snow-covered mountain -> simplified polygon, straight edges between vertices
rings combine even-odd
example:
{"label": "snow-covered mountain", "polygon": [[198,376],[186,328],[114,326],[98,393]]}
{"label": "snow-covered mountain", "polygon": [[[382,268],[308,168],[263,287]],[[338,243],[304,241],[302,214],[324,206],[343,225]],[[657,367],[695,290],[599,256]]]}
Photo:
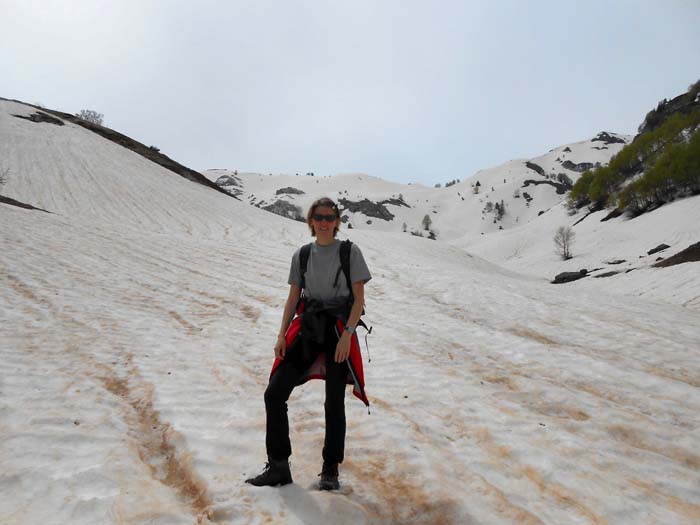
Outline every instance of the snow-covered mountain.
{"label": "snow-covered mountain", "polygon": [[[584,171],[598,165],[603,165],[630,140],[630,136],[602,132],[592,139],[558,147],[536,158],[510,161],[494,168],[482,170],[466,180],[441,188],[428,188],[419,184],[408,185],[388,182],[365,174],[349,174],[320,177],[305,175],[280,175],[249,173],[218,169],[205,171],[205,176],[252,205],[297,220],[304,220],[306,211],[313,200],[324,195],[337,200],[343,209],[343,220],[350,227],[375,231],[412,232],[428,235],[423,222],[426,215],[431,218],[429,229],[438,239],[447,240],[489,233],[527,223],[564,200],[566,192]],[[504,213],[496,211],[502,202]]]}
{"label": "snow-covered mountain", "polygon": [[[606,209],[589,215],[588,208],[571,211],[565,204],[567,192],[585,170],[602,165],[632,140],[633,136],[602,132],[592,139],[560,146],[532,159],[513,160],[493,168],[481,170],[468,179],[438,188],[428,188],[419,184],[398,184],[363,174],[349,174],[325,177],[247,173],[220,169],[204,171],[205,176],[251,205],[303,223],[310,203],[320,196],[329,196],[339,202],[345,225],[357,229],[421,235],[446,242],[517,272],[550,280],[560,273],[585,271],[588,278],[607,280],[589,286],[617,288],[630,293],[666,298],[681,304],[696,304],[699,299],[692,265],[677,270],[677,278],[670,280],[653,269],[654,264],[687,248],[700,240],[700,203],[698,197],[682,200],[676,204],[633,219],[625,216],[610,218]],[[573,257],[563,261],[554,251],[553,239],[556,229],[562,226],[574,228]],[[430,219],[429,231],[423,225],[426,214]],[[668,246],[659,252],[653,251],[660,246]]]}
{"label": "snow-covered mountain", "polygon": [[[552,251],[551,228],[584,218],[567,215],[553,186],[522,187],[520,201],[512,196],[523,177],[552,181],[515,161],[501,170],[479,172],[482,193],[475,194],[468,180],[448,188],[408,187],[361,175],[346,175],[334,179],[292,176],[283,181],[259,176],[254,197],[243,188],[240,201],[153,162],[144,156],[61,117],[62,125],[32,117],[38,109],[0,99],[0,523],[19,524],[687,524],[700,522],[700,281],[696,262],[661,269],[648,266],[605,279],[588,278],[562,287],[546,282],[558,263]],[[294,484],[280,489],[255,489],[242,481],[265,462],[263,397],[286,292],[290,255],[310,238],[305,225],[249,205],[290,186],[308,192],[284,199],[304,208],[313,188],[348,200],[404,198],[402,204],[383,204],[396,218],[416,229],[428,209],[439,233],[437,242],[404,233],[361,212],[348,212],[355,229],[341,229],[360,246],[374,276],[366,288],[366,311],[373,328],[372,360],[365,368],[372,415],[349,396],[346,459],[341,467],[341,491],[323,494],[312,489],[322,462],[323,385],[312,381],[293,394],[290,414]],[[596,214],[576,224],[579,251],[570,262],[587,263],[638,252],[664,240],[677,252],[700,237],[700,197],[680,200],[633,220],[600,221]],[[481,218],[481,199],[511,196],[504,221],[510,216],[521,217],[503,230]],[[556,150],[531,161],[552,174],[566,159],[574,163],[597,161],[585,155]],[[453,230],[445,219],[461,210],[473,210]],[[525,190],[534,198],[518,210]]]}

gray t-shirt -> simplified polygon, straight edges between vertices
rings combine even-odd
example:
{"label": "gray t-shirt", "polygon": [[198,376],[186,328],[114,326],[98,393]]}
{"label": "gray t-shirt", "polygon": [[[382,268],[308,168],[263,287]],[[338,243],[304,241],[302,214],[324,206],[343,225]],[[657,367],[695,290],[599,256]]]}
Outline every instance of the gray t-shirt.
{"label": "gray t-shirt", "polygon": [[[350,297],[345,276],[341,270],[339,274],[336,287],[333,286],[336,275],[341,267],[339,253],[341,242],[336,239],[333,244],[326,246],[320,246],[316,242],[312,243],[305,276],[306,286],[305,294],[308,298],[328,302],[333,302],[339,298]],[[367,282],[372,278],[361,251],[356,244],[352,244],[350,255],[350,276],[352,284],[360,281]],[[300,263],[300,255],[301,247],[293,254],[288,281],[288,285],[295,284],[301,287]]]}

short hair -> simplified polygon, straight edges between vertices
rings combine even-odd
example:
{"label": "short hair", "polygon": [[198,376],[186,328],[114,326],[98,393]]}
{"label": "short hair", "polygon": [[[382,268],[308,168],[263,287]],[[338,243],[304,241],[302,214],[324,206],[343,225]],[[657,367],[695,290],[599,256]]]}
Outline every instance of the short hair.
{"label": "short hair", "polygon": [[339,230],[340,212],[335,202],[331,199],[327,197],[323,197],[314,201],[311,205],[308,211],[307,216],[307,224],[310,230],[312,236],[317,236],[312,223],[312,218],[315,212],[318,207],[326,207],[331,208],[334,212],[338,220],[338,224],[334,228],[333,234],[334,238]]}

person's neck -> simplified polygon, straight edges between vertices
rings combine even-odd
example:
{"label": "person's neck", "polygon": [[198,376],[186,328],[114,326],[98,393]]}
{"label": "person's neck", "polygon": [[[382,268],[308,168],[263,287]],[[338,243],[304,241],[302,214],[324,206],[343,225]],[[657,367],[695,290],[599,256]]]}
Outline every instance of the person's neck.
{"label": "person's neck", "polygon": [[323,247],[332,245],[335,241],[335,238],[331,237],[330,239],[321,239],[317,237],[316,242],[319,246],[323,246]]}

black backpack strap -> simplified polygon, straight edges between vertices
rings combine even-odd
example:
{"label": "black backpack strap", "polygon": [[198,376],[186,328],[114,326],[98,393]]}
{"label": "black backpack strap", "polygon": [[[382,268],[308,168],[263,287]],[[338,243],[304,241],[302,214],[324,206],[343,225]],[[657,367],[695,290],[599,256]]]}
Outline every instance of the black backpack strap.
{"label": "black backpack strap", "polygon": [[300,253],[300,265],[301,287],[303,291],[305,288],[305,274],[307,270],[308,261],[311,251],[312,243],[302,246]]}
{"label": "black backpack strap", "polygon": [[350,274],[350,262],[351,248],[353,243],[349,239],[341,242],[339,253],[340,257],[341,269],[345,276],[348,290],[349,290],[351,299],[355,300],[354,299]]}
{"label": "black backpack strap", "polygon": [[[341,269],[345,275],[347,286],[350,293],[351,302],[354,302],[354,295],[352,290],[352,286],[350,274],[350,260],[352,245],[353,243],[349,240],[342,241],[340,247],[340,255]],[[372,327],[368,328],[365,322],[360,318],[356,326],[363,327],[367,332],[365,335],[365,340],[368,356],[368,362],[371,362],[371,358],[369,355],[369,348],[367,338],[368,335],[372,333]],[[363,304],[362,315],[365,314],[364,306]],[[338,278],[340,270],[336,276],[336,283]]]}

